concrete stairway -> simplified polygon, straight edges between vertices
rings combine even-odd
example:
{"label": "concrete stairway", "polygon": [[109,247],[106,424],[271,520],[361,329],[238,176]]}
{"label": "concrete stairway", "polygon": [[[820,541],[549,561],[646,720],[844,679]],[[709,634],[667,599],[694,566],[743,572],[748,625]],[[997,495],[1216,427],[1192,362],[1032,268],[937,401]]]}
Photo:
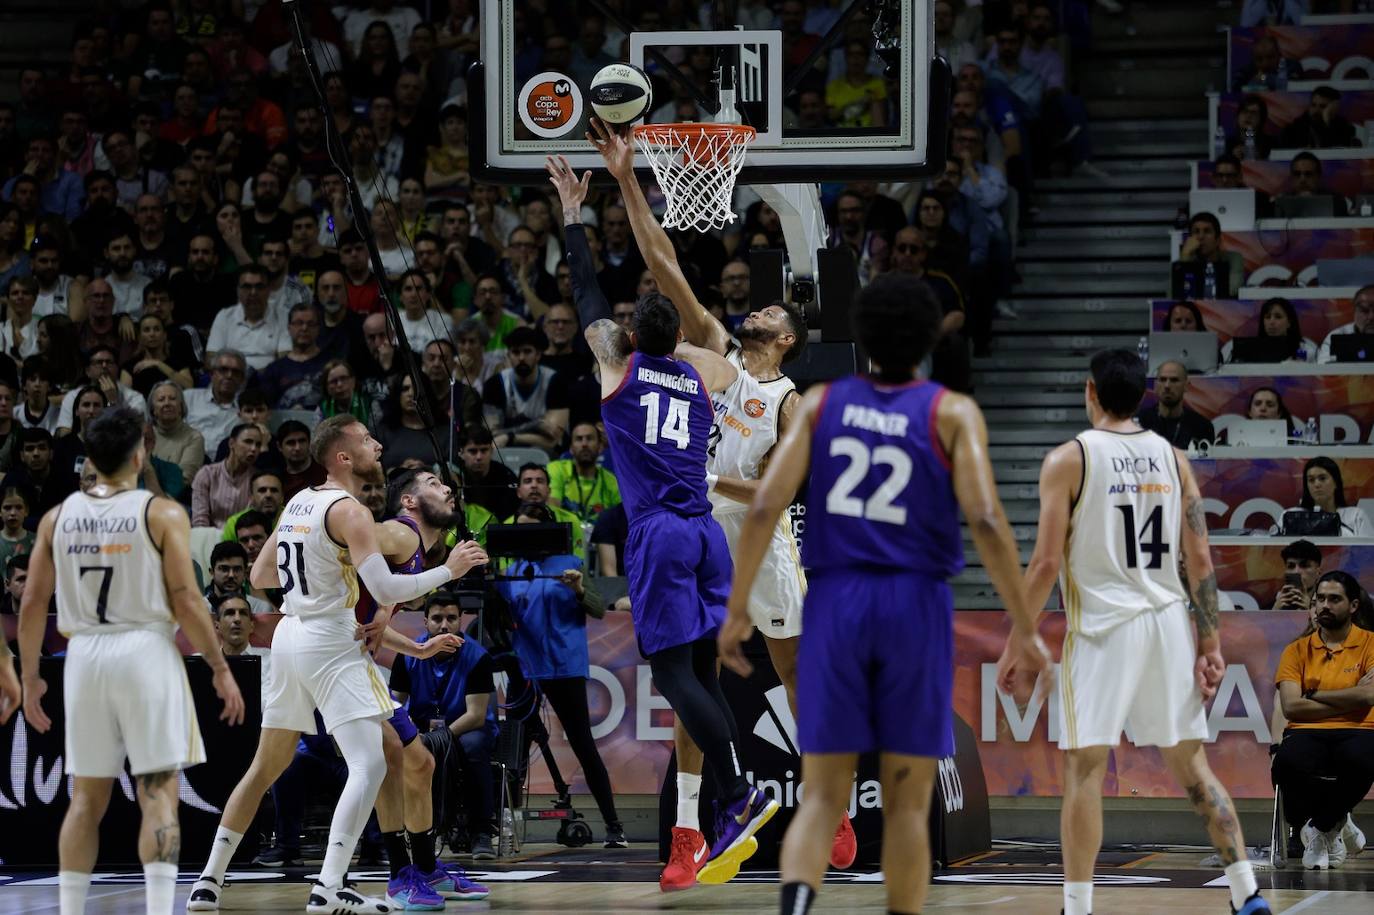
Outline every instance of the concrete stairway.
{"label": "concrete stairway", "polygon": [[[1205,90],[1223,81],[1225,47],[1217,25],[1235,18],[1236,9],[1170,0],[1132,3],[1123,17],[1095,17],[1095,45],[1073,67],[1091,115],[1093,162],[1107,177],[1082,175],[1038,181],[1036,191],[1037,216],[1021,229],[1017,282],[1010,301],[1021,317],[995,321],[991,354],[974,360],[976,395],[987,417],[998,488],[1026,562],[1033,547],[1039,506],[1037,480],[1043,455],[1084,428],[1083,385],[1089,355],[1103,347],[1133,347],[1148,330],[1147,300],[1164,294],[1168,277],[1168,227],[1187,198],[1190,163],[1207,156]],[[955,582],[957,607],[964,609],[1001,607],[966,535],[967,570]]]}

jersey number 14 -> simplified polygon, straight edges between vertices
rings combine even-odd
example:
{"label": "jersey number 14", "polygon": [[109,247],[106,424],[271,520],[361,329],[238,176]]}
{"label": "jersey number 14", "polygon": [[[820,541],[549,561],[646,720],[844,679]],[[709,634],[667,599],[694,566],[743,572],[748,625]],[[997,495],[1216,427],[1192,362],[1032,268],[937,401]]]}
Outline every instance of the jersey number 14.
{"label": "jersey number 14", "polygon": [[[690,445],[690,401],[665,395],[655,392],[649,392],[640,397],[639,404],[646,408],[645,429],[644,440],[646,444],[657,444],[660,438],[675,443],[679,450],[685,450]],[[667,410],[660,426],[661,402],[664,398],[668,401]]]}
{"label": "jersey number 14", "polygon": [[1163,525],[1162,506],[1156,506],[1146,518],[1144,523],[1137,533],[1134,505],[1129,504],[1115,506],[1121,512],[1126,555],[1126,567],[1132,569],[1139,568],[1139,553],[1145,553],[1150,559],[1145,569],[1161,569],[1163,557],[1169,553],[1170,545],[1163,541]]}

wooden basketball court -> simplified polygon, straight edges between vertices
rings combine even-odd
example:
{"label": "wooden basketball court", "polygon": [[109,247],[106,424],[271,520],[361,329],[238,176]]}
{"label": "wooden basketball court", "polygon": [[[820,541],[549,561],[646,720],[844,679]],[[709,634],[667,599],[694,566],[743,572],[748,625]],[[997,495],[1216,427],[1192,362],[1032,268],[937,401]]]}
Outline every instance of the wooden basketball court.
{"label": "wooden basketball court", "polygon": [[[777,911],[777,873],[770,871],[746,872],[729,884],[664,896],[657,888],[658,864],[647,846],[616,852],[528,846],[528,855],[473,874],[491,887],[491,898],[482,902],[450,902],[446,911],[500,911],[518,913],[708,912],[719,913],[771,913]],[[1225,915],[1229,898],[1220,871],[1197,866],[1205,851],[1159,853],[1107,853],[1114,866],[1099,868],[1094,905],[1098,913],[1112,912]],[[936,874],[926,912],[1052,915],[1060,910],[1061,896],[1057,851],[996,851]],[[1374,854],[1351,860],[1337,873],[1260,870],[1256,875],[1275,912],[1307,912],[1316,915],[1367,915],[1374,910]],[[222,912],[298,912],[304,908],[309,870],[272,871],[249,868],[231,871]],[[833,872],[813,911],[831,913],[883,912],[887,909],[880,875],[870,872]],[[7,873],[0,875],[0,915],[57,912],[56,874]],[[85,909],[91,915],[134,915],[145,911],[140,871],[99,874]],[[354,872],[364,892],[381,893],[385,874],[375,871]],[[181,912],[195,871],[184,869],[178,890],[176,911]]]}

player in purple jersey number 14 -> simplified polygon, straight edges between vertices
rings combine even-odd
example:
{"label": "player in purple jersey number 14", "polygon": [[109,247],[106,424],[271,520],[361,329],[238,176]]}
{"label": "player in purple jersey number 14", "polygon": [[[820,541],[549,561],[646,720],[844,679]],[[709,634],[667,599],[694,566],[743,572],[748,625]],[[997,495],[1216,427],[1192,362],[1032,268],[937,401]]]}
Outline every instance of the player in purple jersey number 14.
{"label": "player in purple jersey number 14", "polygon": [[[937,339],[940,308],[926,285],[909,277],[886,274],[858,293],[853,314],[856,336],[872,359],[873,374],[810,389],[769,467],[739,535],[733,586],[718,645],[725,664],[745,677],[751,670],[740,649],[751,630],[746,603],[773,527],[810,472],[807,537],[844,538],[870,544],[866,552],[848,547],[813,576],[805,602],[799,659],[798,732],[806,793],[784,839],[781,862],[782,912],[791,915],[808,911],[820,885],[835,828],[846,806],[860,752],[880,751],[884,809],[883,868],[890,912],[920,912],[930,878],[928,814],[938,759],[952,752],[952,599],[946,580],[961,563],[956,506],[963,511],[982,560],[1012,619],[1009,654],[1021,669],[1049,671],[1049,658],[1023,591],[1017,546],[998,498],[988,454],[986,425],[974,400],[915,379],[917,367]],[[908,545],[901,553],[881,546],[893,540]]]}

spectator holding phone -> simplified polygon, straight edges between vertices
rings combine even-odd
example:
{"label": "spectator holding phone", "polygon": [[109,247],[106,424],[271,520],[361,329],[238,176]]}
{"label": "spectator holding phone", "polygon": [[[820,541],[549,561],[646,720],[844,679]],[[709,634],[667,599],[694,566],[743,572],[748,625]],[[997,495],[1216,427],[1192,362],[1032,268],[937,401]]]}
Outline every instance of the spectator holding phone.
{"label": "spectator holding phone", "polygon": [[1312,607],[1316,584],[1321,572],[1322,555],[1318,547],[1308,540],[1303,539],[1294,541],[1285,547],[1281,553],[1285,568],[1284,583],[1276,595],[1272,610],[1292,610],[1307,611]]}

